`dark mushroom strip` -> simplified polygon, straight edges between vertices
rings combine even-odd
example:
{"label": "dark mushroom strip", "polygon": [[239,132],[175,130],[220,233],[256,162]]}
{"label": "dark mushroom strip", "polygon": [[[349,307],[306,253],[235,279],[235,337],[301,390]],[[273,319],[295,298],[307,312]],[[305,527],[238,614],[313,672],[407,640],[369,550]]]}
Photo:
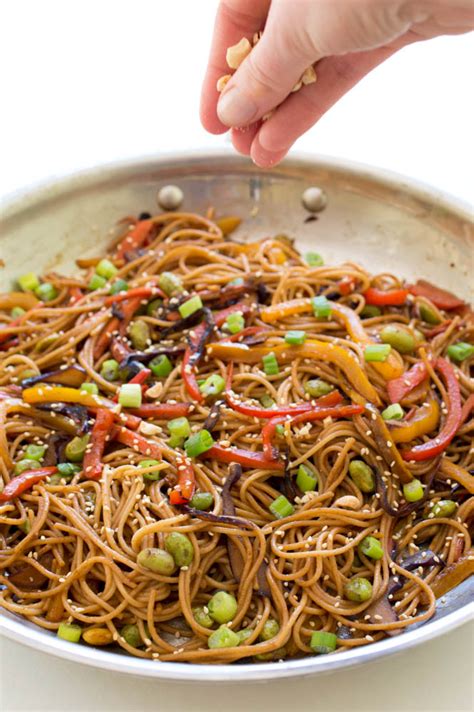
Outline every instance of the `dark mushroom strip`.
{"label": "dark mushroom strip", "polygon": [[69,368],[56,370],[25,379],[21,383],[21,388],[28,388],[38,383],[51,383],[74,387],[79,387],[86,380],[87,376],[86,372],[82,367],[75,365],[67,367]]}

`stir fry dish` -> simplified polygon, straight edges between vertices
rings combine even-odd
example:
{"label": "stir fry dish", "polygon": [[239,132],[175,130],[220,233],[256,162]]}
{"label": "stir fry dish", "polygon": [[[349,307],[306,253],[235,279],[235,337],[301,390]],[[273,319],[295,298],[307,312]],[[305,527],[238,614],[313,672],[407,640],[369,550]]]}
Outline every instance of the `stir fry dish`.
{"label": "stir fry dish", "polygon": [[0,295],[0,606],[74,644],[101,646],[151,660],[201,663],[262,662],[339,653],[396,635],[431,618],[444,595],[474,572],[470,530],[474,507],[474,316],[466,302],[423,279],[410,284],[390,273],[371,274],[353,262],[328,267],[317,252],[302,255],[284,234],[250,243],[238,242],[232,234],[240,219],[176,212],[123,218],[105,257],[79,259],[77,276],[22,274],[13,291]]}

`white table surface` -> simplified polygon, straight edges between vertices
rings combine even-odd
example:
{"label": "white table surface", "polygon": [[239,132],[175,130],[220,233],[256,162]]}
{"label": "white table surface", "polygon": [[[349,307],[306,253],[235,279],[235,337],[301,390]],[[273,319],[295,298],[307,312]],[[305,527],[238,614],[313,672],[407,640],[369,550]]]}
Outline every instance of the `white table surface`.
{"label": "white table surface", "polygon": [[[17,0],[0,4],[2,87],[3,108],[0,114],[0,197],[39,180],[107,161],[168,150],[225,146],[227,138],[208,136],[199,125],[197,111],[200,83],[205,64],[216,0],[114,0]],[[1,641],[0,707],[4,710],[59,710],[63,712],[115,710],[207,710],[216,706],[229,712],[236,710],[335,710],[393,711],[430,710],[472,710],[473,627],[465,626],[423,646],[367,666],[324,677],[256,685],[184,686],[116,676],[53,658],[6,640]],[[474,56],[472,35],[440,39],[408,48],[371,74],[298,143],[297,148],[379,165],[419,179],[471,202],[474,196],[473,105],[472,93],[468,93]]]}

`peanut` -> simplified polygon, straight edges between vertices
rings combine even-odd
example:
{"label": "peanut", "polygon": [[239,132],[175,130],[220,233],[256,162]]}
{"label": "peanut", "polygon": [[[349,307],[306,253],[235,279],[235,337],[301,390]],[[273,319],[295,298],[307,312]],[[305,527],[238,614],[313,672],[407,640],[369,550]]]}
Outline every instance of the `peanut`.
{"label": "peanut", "polygon": [[237,69],[251,51],[252,47],[248,39],[243,37],[238,43],[228,48],[226,54],[226,60],[229,67],[233,69]]}
{"label": "peanut", "polygon": [[349,495],[347,495],[339,498],[334,502],[334,506],[344,508],[356,510],[360,509],[360,503],[357,497]]}
{"label": "peanut", "polygon": [[110,645],[113,641],[113,636],[108,628],[100,628],[90,628],[84,631],[82,637],[84,641],[90,645],[99,646]]}

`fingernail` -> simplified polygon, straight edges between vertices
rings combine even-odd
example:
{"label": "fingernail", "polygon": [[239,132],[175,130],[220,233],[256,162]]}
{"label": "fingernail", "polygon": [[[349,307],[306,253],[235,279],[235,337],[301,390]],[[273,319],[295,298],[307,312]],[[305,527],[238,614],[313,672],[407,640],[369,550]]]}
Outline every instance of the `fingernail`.
{"label": "fingernail", "polygon": [[252,122],[258,114],[258,108],[255,102],[250,98],[239,91],[237,87],[231,87],[221,95],[218,102],[217,109],[218,116],[221,122],[230,127],[240,127],[245,126]]}
{"label": "fingernail", "polygon": [[251,157],[254,163],[259,167],[264,168],[268,168],[272,167],[281,161],[288,152],[289,148],[281,150],[274,151],[266,149],[261,144],[259,135],[257,135],[252,143],[251,150]]}

